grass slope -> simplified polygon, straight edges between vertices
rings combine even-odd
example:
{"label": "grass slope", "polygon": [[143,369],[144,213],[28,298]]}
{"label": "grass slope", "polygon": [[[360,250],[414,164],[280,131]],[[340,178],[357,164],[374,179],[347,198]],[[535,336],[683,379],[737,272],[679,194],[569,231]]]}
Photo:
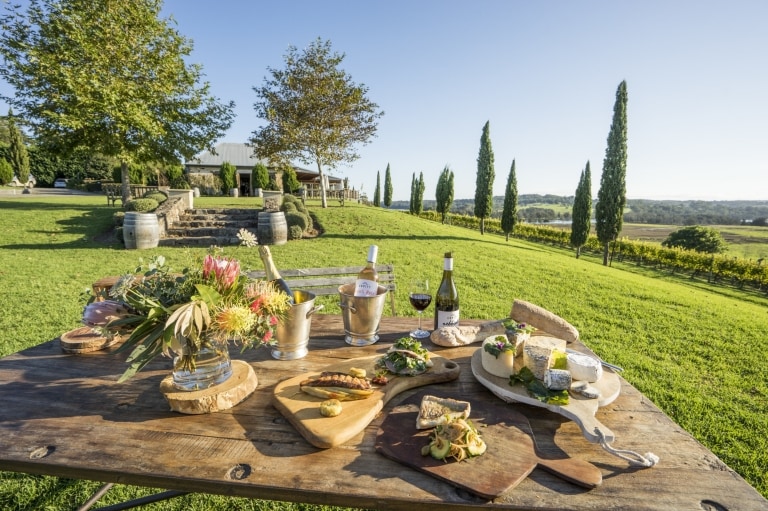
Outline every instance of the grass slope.
{"label": "grass slope", "polygon": [[[463,317],[489,319],[507,316],[514,297],[536,303],[571,321],[579,330],[585,343],[602,357],[625,368],[623,376],[764,495],[768,496],[765,468],[768,464],[768,384],[764,375],[764,354],[768,346],[768,300],[760,296],[743,296],[633,267],[603,267],[596,258],[583,257],[578,260],[564,250],[471,231],[414,218],[403,212],[351,205],[342,208],[333,204],[325,210],[310,204],[325,233],[320,237],[271,248],[277,265],[284,268],[363,264],[369,244],[379,244],[379,262],[395,263],[398,284],[397,307],[399,315],[415,315],[407,301],[407,282],[415,276],[427,276],[435,287],[440,281],[443,252],[452,250]],[[82,306],[80,292],[101,276],[123,273],[136,267],[139,259],[162,253],[175,268],[205,254],[205,249],[123,250],[119,244],[94,241],[109,227],[114,209],[103,205],[103,197],[0,199],[0,301],[5,307],[0,319],[0,356],[52,339],[78,325]],[[76,507],[97,484],[6,473],[0,479],[0,509],[23,510]],[[209,496],[194,496],[154,505],[146,509],[209,509],[217,505],[231,509],[308,509],[287,504]],[[257,250],[234,246],[224,252],[239,258],[246,267],[260,268]],[[120,486],[113,500],[146,493],[146,489]],[[198,199],[198,205],[232,204],[232,199]],[[326,313],[339,313],[337,299],[325,298]],[[233,199],[239,204],[252,199]]]}

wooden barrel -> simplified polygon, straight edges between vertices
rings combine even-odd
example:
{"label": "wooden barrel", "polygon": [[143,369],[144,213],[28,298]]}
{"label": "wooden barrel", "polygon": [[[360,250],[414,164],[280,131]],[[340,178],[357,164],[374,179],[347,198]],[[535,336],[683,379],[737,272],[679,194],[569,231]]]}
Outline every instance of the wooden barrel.
{"label": "wooden barrel", "polygon": [[157,215],[153,213],[148,213],[126,212],[123,227],[123,236],[126,249],[144,249],[157,247],[159,243],[159,227]]}
{"label": "wooden barrel", "polygon": [[258,213],[257,238],[259,245],[281,245],[286,243],[288,238],[288,230],[284,212],[280,211],[276,212],[262,211]]}

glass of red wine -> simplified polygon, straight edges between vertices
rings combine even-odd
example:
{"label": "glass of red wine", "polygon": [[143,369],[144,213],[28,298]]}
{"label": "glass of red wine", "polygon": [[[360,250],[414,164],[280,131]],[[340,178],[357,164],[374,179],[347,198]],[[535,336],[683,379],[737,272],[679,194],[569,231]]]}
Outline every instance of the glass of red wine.
{"label": "glass of red wine", "polygon": [[432,296],[430,292],[429,283],[428,279],[415,279],[411,281],[409,292],[409,298],[410,304],[417,310],[419,321],[418,329],[410,332],[410,336],[416,339],[423,339],[429,337],[430,332],[422,329],[422,313],[430,304],[432,300]]}

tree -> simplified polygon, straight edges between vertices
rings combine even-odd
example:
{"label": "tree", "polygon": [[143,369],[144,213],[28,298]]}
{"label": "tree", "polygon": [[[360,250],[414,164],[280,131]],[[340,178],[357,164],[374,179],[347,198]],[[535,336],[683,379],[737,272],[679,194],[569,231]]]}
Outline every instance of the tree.
{"label": "tree", "polygon": [[24,184],[27,183],[30,172],[30,161],[28,152],[20,131],[14,122],[12,109],[9,109],[8,116],[9,144],[9,153],[11,166],[20,183]]}
{"label": "tree", "polygon": [[291,166],[286,166],[284,170],[283,177],[283,192],[291,194],[298,190],[301,186],[296,173],[295,169]]}
{"label": "tree", "polygon": [[675,247],[698,252],[712,254],[723,253],[727,251],[727,245],[720,232],[713,228],[695,225],[682,228],[669,234],[667,238],[662,242],[662,246],[667,247]]}
{"label": "tree", "polygon": [[604,159],[600,187],[598,194],[596,208],[596,228],[597,236],[603,247],[603,265],[608,265],[609,244],[616,240],[622,228],[623,214],[626,201],[627,126],[627,94],[626,81],[622,81],[617,90],[612,123],[610,129],[607,144],[606,155]]}
{"label": "tree", "polygon": [[441,214],[441,223],[445,224],[445,219],[450,210],[454,196],[454,174],[446,164],[438,180],[436,191],[436,211]]}
{"label": "tree", "polygon": [[576,258],[580,258],[580,250],[586,243],[588,239],[591,227],[592,202],[591,191],[591,179],[590,162],[587,161],[585,170],[581,172],[580,179],[575,194],[574,202],[572,210],[572,222],[570,238],[570,243],[576,250]]}
{"label": "tree", "polygon": [[414,199],[414,214],[418,216],[422,213],[423,209],[423,198],[425,190],[425,184],[423,176],[423,172],[420,172],[418,181],[415,182]]}
{"label": "tree", "polygon": [[267,167],[261,163],[257,163],[254,167],[252,171],[252,177],[253,185],[254,189],[264,189],[268,186],[269,182],[269,173]]}
{"label": "tree", "polygon": [[13,170],[9,162],[4,158],[0,157],[0,185],[6,185],[12,181],[13,177]]}
{"label": "tree", "polygon": [[160,18],[161,0],[134,0],[127,2],[103,0],[31,0],[25,13],[20,5],[9,7],[0,20],[0,74],[15,90],[15,96],[2,98],[19,111],[34,131],[37,141],[55,154],[66,154],[81,146],[120,161],[124,205],[130,196],[128,163],[151,161],[176,162],[183,158],[190,158],[204,149],[212,150],[213,142],[224,134],[233,121],[233,102],[223,104],[209,94],[209,83],[200,83],[202,67],[184,62],[192,52],[192,44],[172,26],[173,20]]}
{"label": "tree", "polygon": [[377,119],[384,114],[378,111],[378,106],[366,97],[368,87],[354,83],[349,75],[338,67],[345,56],[331,51],[331,42],[318,39],[301,52],[294,46],[289,47],[283,70],[268,68],[271,78],[265,78],[263,86],[252,88],[258,97],[254,107],[257,117],[265,120],[267,124],[254,131],[251,140],[256,156],[274,160],[298,159],[306,164],[316,164],[320,179],[322,207],[327,208],[324,167],[334,168],[340,162],[349,163],[359,158],[355,148],[357,144],[367,144],[377,129]]}
{"label": "tree", "polygon": [[377,171],[376,185],[374,193],[373,201],[373,205],[376,207],[380,207],[381,203],[380,197],[381,197],[380,173],[380,171]]}
{"label": "tree", "polygon": [[474,216],[480,218],[480,232],[484,235],[485,227],[485,219],[491,216],[493,204],[493,182],[495,177],[494,170],[494,159],[489,132],[489,121],[487,121],[483,128],[480,145],[479,155],[477,161],[477,171],[474,210]]}
{"label": "tree", "polygon": [[223,195],[228,195],[230,190],[236,187],[236,175],[237,171],[235,166],[229,162],[226,161],[221,164],[219,171],[219,177],[221,181],[222,191]]}
{"label": "tree", "polygon": [[393,190],[393,186],[391,176],[390,167],[389,162],[385,172],[384,197],[384,206],[388,208],[392,205]]}
{"label": "tree", "polygon": [[418,185],[416,178],[415,171],[412,176],[411,189],[410,193],[409,208],[409,214],[415,214],[416,208],[416,197]]}
{"label": "tree", "polygon": [[517,222],[517,207],[518,195],[516,174],[515,165],[515,160],[513,159],[507,181],[505,192],[501,221],[501,226],[504,233],[506,241],[508,241],[510,234],[514,232],[514,228]]}

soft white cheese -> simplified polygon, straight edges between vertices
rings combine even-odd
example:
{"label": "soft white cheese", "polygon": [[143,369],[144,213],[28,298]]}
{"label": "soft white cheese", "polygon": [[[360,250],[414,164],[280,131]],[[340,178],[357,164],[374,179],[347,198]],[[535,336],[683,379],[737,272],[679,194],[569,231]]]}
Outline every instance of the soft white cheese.
{"label": "soft white cheese", "polygon": [[580,380],[590,382],[596,382],[602,377],[602,366],[599,361],[592,357],[587,355],[576,353],[567,353],[567,368],[570,372],[573,380]]}
{"label": "soft white cheese", "polygon": [[485,345],[495,343],[495,335],[486,339],[480,349],[482,354],[481,358],[482,366],[487,372],[493,375],[504,378],[508,378],[514,373],[515,351],[513,350],[500,352],[497,357],[485,350]]}

